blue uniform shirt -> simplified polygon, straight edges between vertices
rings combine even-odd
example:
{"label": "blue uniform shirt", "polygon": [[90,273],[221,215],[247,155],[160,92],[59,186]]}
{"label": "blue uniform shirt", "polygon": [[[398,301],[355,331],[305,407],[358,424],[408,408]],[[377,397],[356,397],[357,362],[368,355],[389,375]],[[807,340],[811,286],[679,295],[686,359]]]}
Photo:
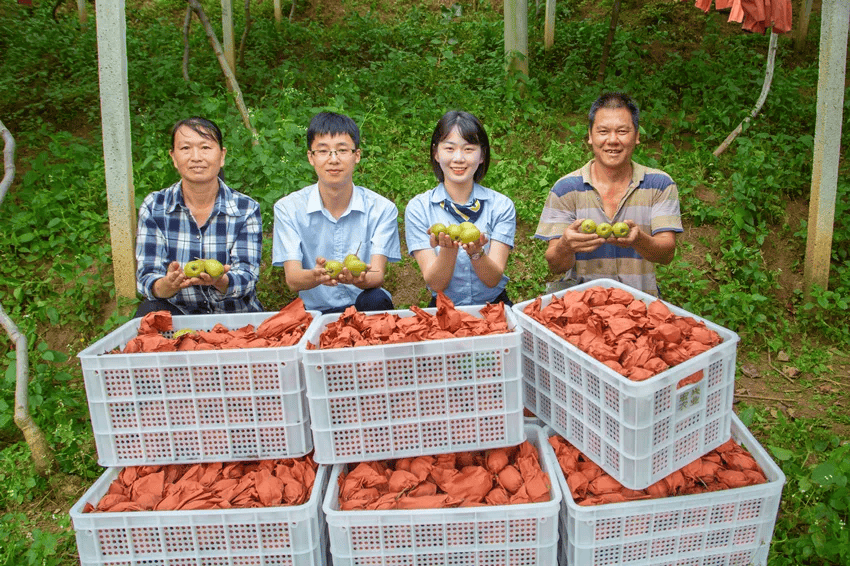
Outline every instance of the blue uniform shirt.
{"label": "blue uniform shirt", "polygon": [[[398,262],[401,258],[398,224],[398,210],[394,203],[373,191],[355,185],[348,209],[336,220],[323,206],[317,183],[278,199],[274,207],[273,266],[283,266],[286,261],[299,261],[304,269],[313,269],[317,257],[341,261],[349,254],[356,253],[364,262],[370,263],[372,255],[383,255],[391,262]],[[335,286],[321,285],[299,293],[307,309],[324,310],[352,305],[362,290],[352,285],[339,284]]]}
{"label": "blue uniform shirt", "polygon": [[[405,212],[405,229],[408,251],[412,254],[416,251],[431,248],[428,232],[431,225],[438,222],[448,225],[460,223],[453,215],[442,207],[441,202],[450,197],[442,183],[432,190],[419,194],[408,203]],[[474,224],[488,239],[502,242],[513,249],[516,227],[516,214],[513,202],[507,196],[475,183],[471,197],[473,203],[476,199],[482,204],[482,212]],[[458,254],[453,275],[448,287],[444,292],[457,306],[466,305],[478,305],[490,302],[501,294],[509,279],[504,274],[498,285],[492,288],[485,285],[477,276],[467,253],[461,250]],[[489,252],[490,242],[485,247],[485,252]],[[434,250],[439,254],[439,247]]]}

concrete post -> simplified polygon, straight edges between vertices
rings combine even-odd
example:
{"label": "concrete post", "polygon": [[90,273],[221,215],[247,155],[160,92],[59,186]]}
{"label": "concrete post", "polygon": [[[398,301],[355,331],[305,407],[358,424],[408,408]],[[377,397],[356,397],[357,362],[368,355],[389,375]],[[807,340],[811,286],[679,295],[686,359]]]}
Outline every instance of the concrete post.
{"label": "concrete post", "polygon": [[124,0],[96,0],[96,15],[102,130],[107,198],[115,282],[117,296],[129,298],[135,297],[135,266],[134,243],[136,227],[136,215],[132,174],[131,131],[128,90],[125,7]]}
{"label": "concrete post", "polygon": [[826,289],[828,285],[839,161],[847,55],[848,25],[850,18],[850,4],[845,0],[823,0],[821,10],[822,15],[819,60],[819,69],[812,180],[810,198],[807,243],[804,270],[805,291],[808,296],[814,284]]}
{"label": "concrete post", "polygon": [[527,0],[504,0],[504,32],[505,52],[508,57],[507,66],[509,70],[518,70],[528,77],[528,38],[527,19],[528,5]]}

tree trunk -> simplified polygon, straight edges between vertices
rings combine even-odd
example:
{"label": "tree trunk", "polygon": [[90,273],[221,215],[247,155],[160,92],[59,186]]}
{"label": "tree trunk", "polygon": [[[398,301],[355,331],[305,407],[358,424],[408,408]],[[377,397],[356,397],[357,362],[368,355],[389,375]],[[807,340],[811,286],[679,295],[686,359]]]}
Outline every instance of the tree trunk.
{"label": "tree trunk", "polygon": [[253,135],[253,145],[259,145],[258,133],[253,127],[239,86],[237,81],[225,58],[222,48],[208,19],[205,14],[201,5],[198,0],[187,0],[189,5],[198,17],[204,28],[227,81],[229,90],[234,93],[236,106],[242,117],[244,125]]}
{"label": "tree trunk", "polygon": [[800,6],[798,22],[795,30],[794,31],[794,48],[797,53],[801,53],[804,50],[808,33],[809,21],[812,8],[813,0],[800,0]]}
{"label": "tree trunk", "polygon": [[611,46],[613,41],[618,23],[621,1],[622,0],[615,0],[613,6],[608,35],[604,45],[598,74],[597,78],[597,82],[602,83],[604,80],[606,68]]}
{"label": "tree trunk", "polygon": [[189,43],[189,35],[192,12],[192,7],[187,6],[184,19],[183,34],[184,50],[182,68],[184,81],[189,82],[190,78],[188,72],[190,50]]}
{"label": "tree trunk", "polygon": [[774,62],[777,49],[777,42],[778,34],[771,30],[765,77],[761,94],[749,116],[744,119],[727,137],[713,153],[715,157],[719,156],[732,142],[742,130],[745,123],[747,123],[758,114],[765,101],[771,86],[774,68]]}
{"label": "tree trunk", "polygon": [[[14,346],[16,353],[16,387],[14,419],[15,423],[22,432],[29,447],[36,471],[40,476],[46,476],[48,472],[55,468],[55,459],[43,433],[30,416],[28,404],[28,349],[26,337],[19,331],[0,304],[0,324],[4,327]],[[0,185],[0,205],[14,178],[15,173],[14,158],[15,144],[14,139],[4,124],[0,121],[0,132],[4,140],[4,175]]]}
{"label": "tree trunk", "polygon": [[244,27],[240,42],[238,61],[240,66],[242,66],[244,62],[244,53],[246,45],[248,33],[252,24],[252,21],[250,9],[250,0],[245,0],[244,4],[245,16],[245,27]]}

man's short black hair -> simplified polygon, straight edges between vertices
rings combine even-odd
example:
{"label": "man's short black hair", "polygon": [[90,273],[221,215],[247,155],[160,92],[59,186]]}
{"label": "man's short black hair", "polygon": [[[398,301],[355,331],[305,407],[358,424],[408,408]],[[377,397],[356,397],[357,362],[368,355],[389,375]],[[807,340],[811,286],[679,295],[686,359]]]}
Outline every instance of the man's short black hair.
{"label": "man's short black hair", "polygon": [[321,112],[312,118],[307,131],[307,150],[312,149],[312,143],[316,136],[325,135],[342,135],[346,134],[350,136],[354,143],[354,150],[360,147],[360,132],[356,123],[348,116],[332,112]]}
{"label": "man's short black hair", "polygon": [[589,124],[588,128],[592,129],[598,109],[603,108],[615,109],[620,108],[627,108],[631,114],[634,127],[636,131],[639,131],[639,116],[640,112],[637,103],[627,94],[620,92],[608,92],[601,95],[592,105],[588,114]]}

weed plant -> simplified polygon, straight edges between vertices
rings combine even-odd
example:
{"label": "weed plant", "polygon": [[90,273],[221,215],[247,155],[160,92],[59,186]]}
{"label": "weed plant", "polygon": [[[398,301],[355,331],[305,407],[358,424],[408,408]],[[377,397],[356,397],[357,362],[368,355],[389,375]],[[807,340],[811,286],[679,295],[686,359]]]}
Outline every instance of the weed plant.
{"label": "weed plant", "polygon": [[[810,188],[817,77],[817,49],[791,56],[790,38],[781,37],[776,74],[765,107],[723,155],[715,159],[710,153],[747,114],[762,88],[767,36],[739,33],[718,14],[706,16],[686,2],[653,1],[624,6],[602,85],[595,80],[608,24],[607,4],[576,0],[558,3],[554,46],[543,49],[542,20],[529,8],[529,78],[505,74],[502,14],[489,3],[409,3],[350,0],[340,3],[297,3],[294,20],[275,23],[270,2],[254,3],[245,57],[236,71],[257,137],[257,145],[243,124],[199,23],[192,21],[188,82],[183,80],[181,27],[185,4],[176,0],[128,1],[126,7],[133,174],[136,205],[149,193],[177,181],[168,153],[170,126],[179,118],[199,114],[215,119],[225,132],[227,183],[259,200],[268,236],[275,200],[314,181],[306,159],[305,127],[317,110],[343,111],[356,119],[363,133],[363,156],[355,182],[387,195],[403,210],[409,198],[435,185],[427,156],[431,129],[446,109],[461,108],[479,115],[491,136],[493,163],[484,183],[510,196],[517,206],[518,239],[508,267],[510,294],[519,302],[542,294],[548,276],[541,243],[531,239],[548,190],[558,178],[582,165],[590,156],[586,143],[586,109],[602,90],[625,90],[642,105],[641,142],[635,159],[667,171],[678,181],[686,224],[714,229],[704,258],[689,254],[696,242],[683,243],[673,263],[658,270],[664,299],[740,333],[740,359],[759,351],[777,352],[804,343],[811,345],[796,363],[812,372],[823,371],[825,351],[850,351],[846,313],[850,299],[850,224],[835,223],[829,286],[806,297],[800,290],[780,300],[780,275],[764,263],[764,245],[778,238],[798,257],[793,269],[801,269],[807,226],[782,224],[789,201],[806,197]],[[0,9],[0,117],[17,141],[17,178],[0,209],[0,303],[30,341],[30,411],[47,436],[61,474],[86,487],[98,474],[77,352],[124,321],[113,283],[99,111],[95,22],[81,29],[69,2],[54,21],[51,4],[36,0],[32,8],[7,2]],[[850,560],[847,481],[850,477],[847,439],[830,433],[832,426],[849,424],[838,410],[816,420],[788,419],[766,407],[749,407],[742,413],[788,475],[769,565],[846,565]],[[26,444],[13,422],[15,367],[11,343],[0,335],[5,363],[0,398],[0,538],[0,564],[75,564],[76,549],[66,509],[80,497],[33,473]],[[269,263],[271,238],[267,238],[259,294],[267,306],[281,306],[292,298]],[[847,162],[841,162],[835,217],[846,217],[850,203]],[[217,2],[204,5],[214,26],[221,21]],[[387,287],[402,284],[390,269]],[[848,147],[850,128],[843,128],[842,146]],[[237,37],[245,25],[236,9]],[[820,23],[814,14],[811,45]],[[845,116],[850,115],[850,96],[845,97]]]}

